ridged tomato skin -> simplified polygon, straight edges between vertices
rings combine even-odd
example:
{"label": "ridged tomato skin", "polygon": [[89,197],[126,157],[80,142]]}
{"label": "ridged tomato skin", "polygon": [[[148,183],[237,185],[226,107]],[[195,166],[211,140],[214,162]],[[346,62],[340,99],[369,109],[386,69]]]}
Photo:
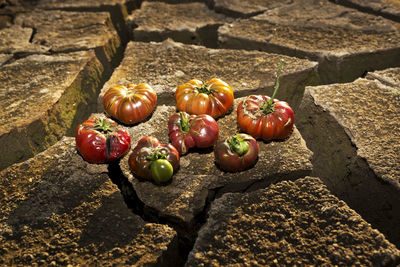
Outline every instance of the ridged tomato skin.
{"label": "ridged tomato skin", "polygon": [[231,136],[223,140],[218,141],[215,147],[214,152],[215,160],[218,166],[223,170],[229,172],[239,172],[245,170],[254,165],[257,160],[259,152],[259,145],[255,139],[251,136],[247,134],[242,133],[234,135],[242,139],[246,143],[248,147],[248,151],[241,155],[237,151],[232,150],[229,140],[234,136]]}
{"label": "ridged tomato skin", "polygon": [[191,80],[186,83],[179,86],[175,93],[176,106],[179,111],[183,111],[193,115],[207,114],[213,117],[214,119],[222,116],[230,110],[233,104],[234,96],[232,88],[225,82],[218,78],[214,78],[206,82],[195,79]]}
{"label": "ridged tomato skin", "polygon": [[292,132],[294,124],[294,112],[287,102],[281,101],[277,99],[273,99],[273,111],[269,113],[265,113],[261,108],[266,102],[270,101],[271,97],[263,95],[250,95],[240,102],[237,109],[237,113],[238,125],[241,130],[257,139],[259,138],[265,141],[286,139]]}
{"label": "ridged tomato skin", "polygon": [[128,161],[129,166],[132,172],[137,176],[143,179],[148,180],[153,180],[151,172],[151,165],[153,161],[147,158],[158,151],[167,155],[164,159],[168,160],[171,164],[175,173],[179,168],[179,159],[180,161],[179,153],[173,145],[169,144],[162,144],[156,137],[152,136],[146,136],[139,140],[137,144],[130,154]]}
{"label": "ridged tomato skin", "polygon": [[117,85],[109,89],[103,96],[103,104],[105,112],[111,117],[125,124],[130,125],[143,121],[154,111],[157,101],[157,94],[148,84],[144,83],[137,84],[139,85],[129,84],[127,86],[121,85]]}
{"label": "ridged tomato skin", "polygon": [[109,119],[102,119],[109,124],[112,130],[109,134],[108,130],[105,134],[102,130],[97,130],[96,127],[101,121],[100,119],[90,118],[78,126],[75,133],[75,138],[77,149],[85,160],[91,163],[109,163],[118,160],[126,154],[130,148],[131,138],[127,131],[117,128],[117,124],[113,121]]}
{"label": "ridged tomato skin", "polygon": [[[211,116],[206,114],[196,115],[190,115],[185,112],[179,112],[171,115],[168,123],[169,135],[172,145],[178,150],[181,155],[187,153],[190,148],[194,147],[203,148],[207,148],[213,146],[216,142],[218,138],[219,134],[219,128],[217,122]],[[183,127],[182,124],[183,124],[188,127]]]}

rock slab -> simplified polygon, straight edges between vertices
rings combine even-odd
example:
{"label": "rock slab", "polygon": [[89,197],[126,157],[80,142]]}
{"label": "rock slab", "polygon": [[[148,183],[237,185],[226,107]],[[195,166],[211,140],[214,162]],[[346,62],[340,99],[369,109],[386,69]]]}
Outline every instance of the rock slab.
{"label": "rock slab", "polygon": [[104,71],[103,67],[92,51],[86,51],[65,54],[49,55],[32,55],[0,67],[0,104],[1,108],[0,141],[2,149],[0,154],[0,170],[15,162],[24,160],[52,145],[65,134],[73,134],[75,128],[82,118],[80,118],[91,105],[93,108],[92,99],[96,96]]}
{"label": "rock slab", "polygon": [[400,263],[400,251],[392,244],[388,242],[382,234],[375,230],[355,212],[344,203],[330,193],[319,178],[307,177],[293,181],[284,181],[270,186],[264,189],[245,194],[232,193],[226,194],[214,202],[211,207],[208,221],[201,229],[193,249],[190,253],[186,266],[216,266],[239,265],[263,266],[272,265],[371,265],[376,266],[395,265]]}
{"label": "rock slab", "polygon": [[332,3],[327,0],[303,0],[290,3],[283,3],[278,7],[267,11],[262,14],[248,19],[238,20],[230,24],[219,27],[219,40],[223,48],[251,49],[311,59],[319,62],[319,73],[324,83],[341,82],[349,82],[360,76],[367,71],[399,66],[400,58],[400,24],[381,17],[368,14]]}
{"label": "rock slab", "polygon": [[170,4],[159,2],[150,2],[144,1],[139,9],[133,11],[132,15],[128,17],[128,24],[131,25],[133,40],[138,41],[162,41],[169,38],[179,42],[190,44],[201,44],[210,47],[217,47],[217,28],[223,24],[232,21],[224,16],[216,13],[207,8],[206,4],[200,3],[174,4]]}
{"label": "rock slab", "polygon": [[132,42],[128,43],[122,63],[116,69],[108,82],[104,85],[99,98],[99,111],[103,111],[102,97],[109,88],[118,84],[137,83],[145,82],[152,86],[158,96],[158,104],[175,105],[174,96],[175,91],[178,86],[195,78],[206,81],[216,77],[225,81],[233,88],[235,97],[240,97],[252,94],[272,94],[276,71],[279,65],[280,60],[284,59],[286,63],[282,72],[281,85],[277,97],[288,102],[295,107],[300,101],[306,84],[315,84],[319,81],[316,76],[317,63],[311,61],[279,55],[253,51],[241,51],[225,49],[209,49],[200,46],[180,44],[169,39],[161,43],[154,43]]}
{"label": "rock slab", "polygon": [[162,266],[171,265],[177,259],[176,232],[166,225],[147,223],[128,209],[118,188],[110,179],[108,175],[107,165],[88,164],[77,153],[74,139],[66,137],[48,149],[25,162],[13,165],[0,173],[0,265],[102,265],[111,266],[115,265]]}
{"label": "rock slab", "polygon": [[397,116],[400,112],[400,89],[396,81],[400,79],[398,68],[368,74],[367,79],[361,78],[351,83],[311,87],[306,88],[303,100],[299,108],[297,124],[309,147],[315,154],[313,161],[314,168],[313,175],[320,177],[334,194],[345,201],[375,227],[385,234],[389,240],[397,245],[400,245],[400,233],[397,229],[400,222],[400,190],[400,140],[398,134],[400,127]]}
{"label": "rock slab", "polygon": [[106,12],[71,12],[55,10],[35,10],[29,13],[18,15],[14,22],[25,29],[35,31],[29,37],[30,44],[37,46],[49,52],[56,53],[87,50],[94,49],[100,61],[107,67],[112,63],[117,52],[121,45],[119,37],[110,18],[110,14]]}

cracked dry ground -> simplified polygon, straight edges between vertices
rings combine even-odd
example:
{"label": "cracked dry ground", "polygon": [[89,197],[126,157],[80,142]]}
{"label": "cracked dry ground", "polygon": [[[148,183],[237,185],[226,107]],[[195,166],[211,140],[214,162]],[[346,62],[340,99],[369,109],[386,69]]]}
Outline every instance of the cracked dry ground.
{"label": "cracked dry ground", "polygon": [[[329,0],[264,1],[260,0],[150,1],[128,0],[34,0],[0,0],[0,96],[1,110],[0,135],[0,266],[68,265],[202,266],[331,265],[395,266],[400,264],[400,3],[396,0]],[[74,133],[76,126],[90,116],[103,117],[102,97],[107,89],[116,84],[147,82],[157,91],[158,99],[157,108],[148,120],[130,127],[122,126],[132,135],[132,148],[142,136],[152,135],[168,143],[167,120],[175,110],[174,92],[177,86],[193,78],[207,80],[216,76],[229,83],[234,90],[235,99],[233,111],[218,120],[220,139],[237,131],[235,110],[240,100],[251,94],[271,95],[277,67],[281,58],[286,61],[277,98],[287,101],[295,109],[295,129],[289,139],[278,142],[259,142],[261,152],[255,167],[241,173],[225,173],[215,166],[212,150],[196,150],[181,158],[181,167],[169,185],[159,186],[137,179],[128,169],[127,156],[117,163],[99,165],[86,163],[76,151]]]}

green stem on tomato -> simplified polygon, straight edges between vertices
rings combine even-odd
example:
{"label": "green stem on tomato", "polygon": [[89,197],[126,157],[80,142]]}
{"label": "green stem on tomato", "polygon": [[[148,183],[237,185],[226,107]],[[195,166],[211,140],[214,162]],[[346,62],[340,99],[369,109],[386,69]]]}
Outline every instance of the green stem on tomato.
{"label": "green stem on tomato", "polygon": [[237,135],[235,135],[228,139],[227,140],[229,147],[232,152],[236,152],[239,156],[241,156],[245,154],[249,151],[249,146],[247,142],[243,139]]}
{"label": "green stem on tomato", "polygon": [[161,150],[157,149],[156,150],[145,158],[150,161],[155,161],[159,159],[166,159],[168,155],[168,153],[163,153],[159,151]]}
{"label": "green stem on tomato", "polygon": [[117,126],[113,124],[109,121],[105,119],[96,119],[95,121],[96,123],[94,127],[92,128],[95,130],[102,131],[100,132],[106,133],[115,131],[115,129]]}
{"label": "green stem on tomato", "polygon": [[273,95],[271,97],[269,101],[265,101],[261,106],[260,109],[263,110],[264,113],[267,114],[271,113],[275,111],[274,104],[274,99],[279,87],[279,80],[281,72],[284,62],[285,61],[281,59],[280,64],[277,71],[276,75],[276,79],[274,89]]}
{"label": "green stem on tomato", "polygon": [[181,132],[185,134],[189,132],[190,128],[189,120],[185,119],[185,117],[183,113],[184,112],[180,112],[180,121],[181,122],[177,123],[179,125]]}
{"label": "green stem on tomato", "polygon": [[204,82],[202,82],[202,86],[200,87],[195,87],[195,89],[197,89],[199,93],[203,93],[208,95],[217,92],[217,91],[213,89],[209,89],[206,83]]}

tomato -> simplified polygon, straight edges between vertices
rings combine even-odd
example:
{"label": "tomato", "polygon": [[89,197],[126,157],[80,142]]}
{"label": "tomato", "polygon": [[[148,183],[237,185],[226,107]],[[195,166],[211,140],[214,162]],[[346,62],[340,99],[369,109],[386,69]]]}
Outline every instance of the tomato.
{"label": "tomato", "polygon": [[[158,182],[166,178],[163,176],[153,176],[151,168],[153,163],[157,162],[157,160],[162,159],[167,160],[172,166],[174,172],[178,171],[179,165],[179,153],[173,145],[167,144],[162,144],[156,137],[150,136],[146,136],[139,140],[136,146],[132,151],[129,157],[128,162],[130,168],[133,173],[140,178],[148,180],[152,180]],[[159,167],[155,166],[153,172],[159,171]],[[165,175],[164,171],[161,172]]]}
{"label": "tomato", "polygon": [[217,140],[219,133],[219,129],[216,121],[210,116],[206,114],[198,115],[190,115],[185,112],[173,113],[168,122],[169,134],[170,139],[173,146],[178,150],[181,155],[187,153],[190,148],[194,147],[205,148],[213,146]]}
{"label": "tomato", "polygon": [[230,172],[238,172],[247,169],[253,165],[256,161],[258,157],[259,150],[259,146],[256,140],[252,136],[245,134],[241,133],[229,137],[222,141],[217,142],[214,151],[215,160],[218,166],[223,170]]}
{"label": "tomato", "polygon": [[195,79],[194,79],[178,87],[175,93],[176,106],[179,111],[184,111],[190,114],[200,115],[201,114],[207,114],[215,118],[217,118],[223,115],[232,107],[234,98],[233,91],[229,85],[220,79],[214,78],[209,81],[205,82]]}
{"label": "tomato", "polygon": [[76,145],[79,152],[85,160],[91,163],[106,163],[114,161],[125,155],[129,150],[131,139],[130,135],[124,130],[117,128],[117,124],[113,121],[109,119],[90,118],[77,127],[75,136],[76,140]]}
{"label": "tomato", "polygon": [[126,87],[122,85],[118,85],[111,88],[103,95],[103,105],[106,113],[110,116],[125,124],[131,125],[144,120],[152,113],[155,108],[157,100],[157,96],[155,92],[148,84],[142,83],[136,85],[130,84]]}
{"label": "tomato", "polygon": [[255,138],[260,138],[265,141],[274,140],[281,140],[287,138],[292,131],[294,123],[294,113],[288,103],[274,98],[279,86],[279,75],[283,64],[282,61],[277,73],[277,78],[274,92],[272,97],[261,95],[252,95],[247,97],[239,103],[237,110],[237,116],[239,128]]}
{"label": "tomato", "polygon": [[173,168],[171,164],[168,160],[163,159],[159,159],[154,161],[153,161],[150,168],[152,177],[157,183],[161,183],[166,182],[172,177],[173,173]]}

